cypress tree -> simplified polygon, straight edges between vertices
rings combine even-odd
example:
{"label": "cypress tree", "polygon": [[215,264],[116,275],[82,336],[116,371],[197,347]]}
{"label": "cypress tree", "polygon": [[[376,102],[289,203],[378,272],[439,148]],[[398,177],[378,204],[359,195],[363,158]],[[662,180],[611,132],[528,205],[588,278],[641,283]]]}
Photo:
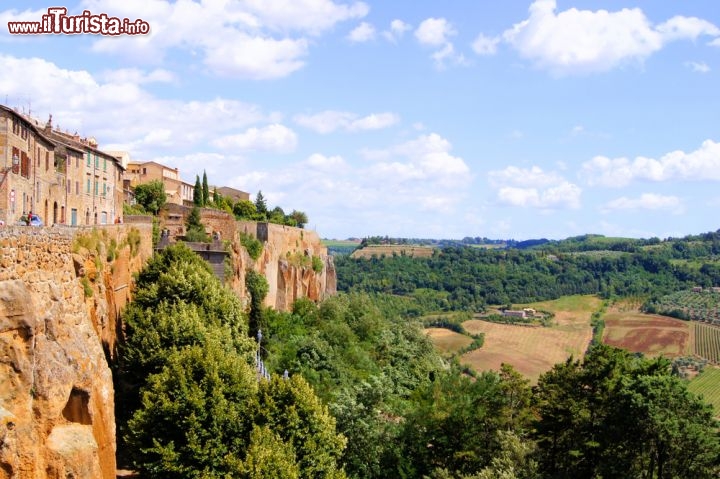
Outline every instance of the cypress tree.
{"label": "cypress tree", "polygon": [[199,207],[203,206],[202,199],[202,191],[201,186],[200,179],[198,175],[196,175],[196,180],[194,188],[193,197],[193,201],[194,205]]}
{"label": "cypress tree", "polygon": [[206,172],[204,170],[203,174],[202,187],[202,201],[203,201],[202,205],[204,206],[209,204],[210,198],[209,193],[209,189]]}

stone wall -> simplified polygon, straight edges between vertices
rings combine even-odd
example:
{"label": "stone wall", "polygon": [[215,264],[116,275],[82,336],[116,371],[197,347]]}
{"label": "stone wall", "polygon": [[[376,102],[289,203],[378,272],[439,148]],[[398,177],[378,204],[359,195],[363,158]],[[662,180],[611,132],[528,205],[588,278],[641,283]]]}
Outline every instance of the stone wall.
{"label": "stone wall", "polygon": [[83,478],[115,479],[115,434],[113,382],[106,355],[113,352],[117,325],[117,313],[129,298],[131,274],[143,264],[151,252],[151,225],[114,225],[88,229],[56,227],[50,228],[0,227],[0,479]]}
{"label": "stone wall", "polygon": [[[236,221],[233,215],[224,211],[201,207],[201,220],[208,234],[219,233],[221,240],[229,242],[228,247],[232,252],[232,277],[226,279],[235,292],[245,301],[249,300],[245,286],[245,271],[250,268],[264,275],[268,281],[269,291],[265,299],[265,305],[283,311],[290,310],[295,300],[304,296],[316,302],[336,293],[337,282],[335,268],[332,260],[316,232],[309,230],[263,222],[245,221]],[[163,214],[161,227],[169,229],[171,237],[184,232],[184,222],[192,208],[176,205],[167,205]],[[241,234],[250,235],[263,243],[263,251],[260,258],[253,260],[241,244]],[[312,266],[312,256],[319,258],[323,266],[321,271],[315,271]]]}

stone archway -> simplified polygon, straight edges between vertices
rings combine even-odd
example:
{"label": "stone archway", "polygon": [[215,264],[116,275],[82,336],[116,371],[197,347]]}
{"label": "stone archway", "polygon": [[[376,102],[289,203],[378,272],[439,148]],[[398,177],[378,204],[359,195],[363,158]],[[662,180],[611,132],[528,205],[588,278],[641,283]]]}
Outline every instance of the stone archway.
{"label": "stone archway", "polygon": [[52,224],[54,224],[58,223],[58,203],[56,202],[54,202],[53,207],[53,219]]}

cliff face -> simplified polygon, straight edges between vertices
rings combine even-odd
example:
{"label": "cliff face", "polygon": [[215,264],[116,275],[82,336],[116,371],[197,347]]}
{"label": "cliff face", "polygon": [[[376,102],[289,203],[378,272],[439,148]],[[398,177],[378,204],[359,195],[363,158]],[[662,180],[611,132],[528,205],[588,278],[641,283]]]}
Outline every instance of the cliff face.
{"label": "cliff face", "polygon": [[306,298],[316,301],[320,301],[331,295],[335,294],[337,285],[335,268],[331,257],[315,232],[298,228],[266,223],[238,222],[237,242],[241,233],[254,237],[263,243],[262,253],[256,261],[252,260],[243,249],[238,252],[240,271],[236,271],[236,275],[242,278],[242,286],[244,290],[244,269],[250,268],[264,275],[268,281],[269,291],[265,299],[265,305],[281,311],[289,311],[295,301],[300,298]]}
{"label": "cliff face", "polygon": [[112,354],[118,309],[128,300],[130,275],[150,254],[150,226],[117,225],[103,228],[104,232],[59,228],[6,227],[0,230],[0,478],[98,478],[111,479],[115,477],[115,433],[113,383],[105,352]]}
{"label": "cliff face", "polygon": [[[305,297],[315,301],[320,301],[331,295],[336,294],[337,284],[335,268],[332,260],[316,232],[282,225],[244,221],[236,221],[231,214],[217,210],[203,209],[201,217],[208,233],[217,232],[222,240],[229,240],[232,260],[232,272],[231,285],[241,298],[247,300],[248,296],[245,287],[245,270],[251,269],[265,275],[269,285],[269,292],[265,299],[265,305],[281,311],[290,311],[294,300]],[[243,234],[252,237],[260,241],[263,246],[261,255],[257,260],[253,260],[242,245]],[[171,212],[171,216],[184,218],[189,210],[178,207]],[[171,232],[182,231],[181,219],[168,225]]]}

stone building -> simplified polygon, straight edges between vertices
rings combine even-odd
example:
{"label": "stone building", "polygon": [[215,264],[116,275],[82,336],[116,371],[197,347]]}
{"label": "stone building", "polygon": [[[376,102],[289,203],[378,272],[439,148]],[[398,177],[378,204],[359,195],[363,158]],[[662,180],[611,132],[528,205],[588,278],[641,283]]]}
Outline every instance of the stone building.
{"label": "stone building", "polygon": [[161,181],[164,185],[168,203],[188,206],[193,205],[194,185],[183,181],[180,177],[178,168],[172,168],[153,161],[146,162],[129,162],[124,177],[125,188],[129,189],[141,184],[156,180]]}
{"label": "stone building", "polygon": [[52,125],[52,118],[42,127],[38,121],[0,104],[0,220],[8,224],[14,224],[30,212],[40,215],[45,225],[62,224],[75,225],[108,224],[119,220],[122,215],[122,166],[116,158],[98,149],[96,141],[56,130]]}

